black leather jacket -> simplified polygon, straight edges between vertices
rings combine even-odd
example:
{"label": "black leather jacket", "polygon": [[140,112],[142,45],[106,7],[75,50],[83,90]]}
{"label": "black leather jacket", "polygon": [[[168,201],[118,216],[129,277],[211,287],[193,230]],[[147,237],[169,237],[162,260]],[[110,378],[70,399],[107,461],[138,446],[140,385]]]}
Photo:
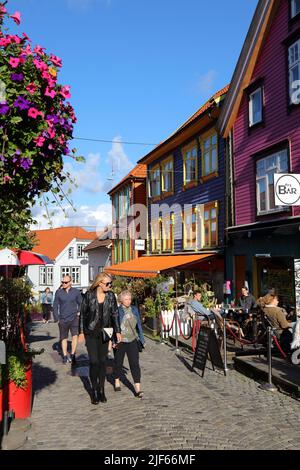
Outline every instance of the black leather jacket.
{"label": "black leather jacket", "polygon": [[[81,306],[79,324],[79,333],[90,334],[94,329],[99,319],[99,306],[96,291],[96,289],[92,291],[87,291],[83,299]],[[113,327],[115,334],[121,332],[118,315],[118,308],[115,296],[113,292],[110,291],[106,293],[103,308],[103,314],[101,319],[100,317],[100,322],[101,328]]]}

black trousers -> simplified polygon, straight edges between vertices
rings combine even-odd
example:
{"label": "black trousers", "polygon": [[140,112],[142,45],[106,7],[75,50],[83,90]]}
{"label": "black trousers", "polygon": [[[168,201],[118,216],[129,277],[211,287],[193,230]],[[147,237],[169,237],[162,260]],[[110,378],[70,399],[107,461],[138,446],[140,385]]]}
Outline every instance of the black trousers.
{"label": "black trousers", "polygon": [[90,367],[89,373],[90,375],[90,379],[93,389],[99,388],[103,388],[104,386],[106,374],[106,356],[108,352],[108,342],[104,343],[102,341],[102,337],[94,337],[86,334],[86,345],[89,357]]}
{"label": "black trousers", "polygon": [[42,304],[43,318],[47,321],[48,321],[51,315],[51,312],[52,308],[51,304]]}
{"label": "black trousers", "polygon": [[114,379],[120,379],[121,370],[123,365],[125,354],[127,354],[129,364],[134,383],[140,383],[141,377],[141,373],[139,363],[139,353],[136,339],[129,343],[124,343],[122,342],[118,344],[118,348],[115,352],[115,362]]}

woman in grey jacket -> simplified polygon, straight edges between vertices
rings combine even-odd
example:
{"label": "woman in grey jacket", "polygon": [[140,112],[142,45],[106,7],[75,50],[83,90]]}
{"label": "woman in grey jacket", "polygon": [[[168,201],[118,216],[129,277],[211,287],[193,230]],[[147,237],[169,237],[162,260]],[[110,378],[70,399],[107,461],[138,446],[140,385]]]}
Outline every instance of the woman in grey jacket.
{"label": "woman in grey jacket", "polygon": [[127,354],[130,368],[134,383],[136,397],[141,398],[143,397],[143,393],[141,390],[141,386],[140,382],[141,378],[141,374],[139,362],[139,351],[138,340],[144,345],[145,341],[142,329],[141,319],[138,308],[131,305],[132,297],[130,291],[124,290],[119,297],[121,305],[120,305],[118,310],[119,316],[119,320],[121,327],[121,341],[115,349],[115,369],[114,373],[115,381],[115,391],[120,391],[120,375],[124,360],[125,354]]}

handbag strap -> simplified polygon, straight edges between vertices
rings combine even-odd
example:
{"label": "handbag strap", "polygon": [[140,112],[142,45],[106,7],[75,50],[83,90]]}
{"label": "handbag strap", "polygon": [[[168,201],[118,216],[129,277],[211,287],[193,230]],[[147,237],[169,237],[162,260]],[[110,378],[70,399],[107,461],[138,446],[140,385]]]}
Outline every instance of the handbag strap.
{"label": "handbag strap", "polygon": [[[129,319],[127,319],[129,325],[134,335],[137,335],[137,339],[138,338],[137,331],[134,331],[134,330],[131,323]],[[133,313],[132,314],[133,316]]]}

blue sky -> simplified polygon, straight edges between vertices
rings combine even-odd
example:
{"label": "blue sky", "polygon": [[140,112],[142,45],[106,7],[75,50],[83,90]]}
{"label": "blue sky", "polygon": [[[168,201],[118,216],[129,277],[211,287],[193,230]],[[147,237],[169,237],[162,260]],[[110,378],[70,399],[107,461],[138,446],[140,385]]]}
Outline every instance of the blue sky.
{"label": "blue sky", "polygon": [[[163,140],[186,120],[216,91],[229,83],[258,0],[256,0],[154,0],[10,0],[7,7],[11,13],[17,10],[21,12],[22,22],[18,32],[25,31],[35,44],[39,44],[63,59],[63,67],[59,77],[59,82],[71,85],[72,96],[71,100],[78,118],[74,133],[75,137],[116,141],[120,140],[155,144]],[[59,209],[53,217],[54,226],[78,225],[101,228],[110,221],[110,201],[106,193],[115,184],[153,147],[149,146],[74,140],[72,144],[86,159],[86,164],[73,164],[66,158],[66,166],[77,180],[78,188],[73,190],[72,198],[77,210],[74,214],[65,202],[67,218]],[[36,207],[33,212],[41,228],[48,228],[40,207]],[[113,161],[114,181],[110,180]]]}

